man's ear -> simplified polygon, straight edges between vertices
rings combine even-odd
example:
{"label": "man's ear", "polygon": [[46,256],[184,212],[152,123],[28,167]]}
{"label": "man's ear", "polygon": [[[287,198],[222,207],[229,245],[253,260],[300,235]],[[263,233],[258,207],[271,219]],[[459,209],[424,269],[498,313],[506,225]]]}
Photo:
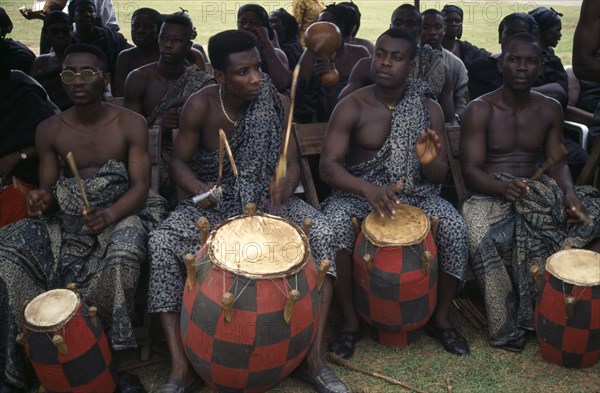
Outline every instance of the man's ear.
{"label": "man's ear", "polygon": [[500,72],[502,75],[502,69],[503,55],[502,52],[498,58],[497,57],[496,67],[499,73]]}
{"label": "man's ear", "polygon": [[215,69],[214,70],[214,76],[218,83],[220,84],[224,84],[225,80],[225,77],[223,72],[219,70]]}

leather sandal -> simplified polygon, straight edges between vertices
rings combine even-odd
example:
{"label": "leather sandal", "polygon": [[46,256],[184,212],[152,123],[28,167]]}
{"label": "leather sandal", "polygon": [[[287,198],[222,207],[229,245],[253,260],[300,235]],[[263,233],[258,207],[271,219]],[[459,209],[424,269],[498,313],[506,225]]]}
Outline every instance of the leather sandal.
{"label": "leather sandal", "polygon": [[455,355],[462,356],[469,354],[470,352],[469,346],[467,341],[454,327],[446,328],[435,327],[429,323],[426,327],[426,331],[429,336],[438,340],[446,351]]}
{"label": "leather sandal", "polygon": [[329,347],[329,351],[334,353],[339,356],[345,359],[350,359],[353,355],[355,351],[355,347],[356,343],[360,341],[363,337],[362,331],[341,331],[330,343]]}

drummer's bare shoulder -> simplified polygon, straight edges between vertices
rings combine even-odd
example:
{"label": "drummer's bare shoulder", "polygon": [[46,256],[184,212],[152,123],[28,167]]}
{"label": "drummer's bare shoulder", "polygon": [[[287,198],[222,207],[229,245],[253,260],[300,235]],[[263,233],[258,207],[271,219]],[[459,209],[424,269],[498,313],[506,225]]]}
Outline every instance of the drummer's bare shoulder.
{"label": "drummer's bare shoulder", "polygon": [[[209,85],[194,93],[187,99],[182,109],[180,121],[180,131],[183,127],[187,133],[187,131],[202,129],[204,124],[208,119],[210,112],[209,108],[218,103],[220,106],[218,93],[219,91],[219,85]],[[193,126],[191,130],[188,126]]]}

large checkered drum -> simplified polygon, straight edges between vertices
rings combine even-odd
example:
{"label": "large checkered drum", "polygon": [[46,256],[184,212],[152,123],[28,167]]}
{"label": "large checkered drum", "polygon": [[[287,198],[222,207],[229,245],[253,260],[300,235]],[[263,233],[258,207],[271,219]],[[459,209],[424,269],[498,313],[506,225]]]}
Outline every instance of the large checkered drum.
{"label": "large checkered drum", "polygon": [[65,289],[54,289],[41,294],[28,303],[24,311],[24,332],[18,338],[25,348],[41,384],[46,392],[113,392],[116,388],[117,376],[107,338],[98,319],[95,315],[95,308],[86,306],[75,291]]}
{"label": "large checkered drum", "polygon": [[535,322],[537,335],[541,353],[546,360],[561,366],[576,368],[584,368],[593,366],[598,360],[600,353],[600,254],[587,250],[564,250],[556,253],[547,259],[544,277],[535,311]]}
{"label": "large checkered drum", "polygon": [[353,261],[354,293],[355,305],[359,314],[364,320],[377,329],[377,339],[383,344],[403,346],[419,336],[408,334],[426,323],[435,309],[437,298],[437,250],[430,229],[430,221],[421,209],[408,205],[397,205],[395,219],[383,218],[374,212],[370,213],[362,223],[362,231],[356,240]]}
{"label": "large checkered drum", "polygon": [[241,215],[225,221],[211,232],[206,243],[196,257],[194,271],[189,271],[183,298],[181,318],[181,332],[185,349],[191,364],[213,391],[264,391],[271,388],[293,371],[305,356],[316,334],[321,297],[318,292],[316,265],[310,256],[307,238],[303,231],[285,219],[265,214],[255,213]]}

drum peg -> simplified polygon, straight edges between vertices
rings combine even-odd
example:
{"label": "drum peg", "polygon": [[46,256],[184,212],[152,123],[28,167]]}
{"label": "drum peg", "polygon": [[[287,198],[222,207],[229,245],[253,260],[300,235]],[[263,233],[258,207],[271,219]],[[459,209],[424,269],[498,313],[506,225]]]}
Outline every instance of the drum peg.
{"label": "drum peg", "polygon": [[254,203],[248,203],[244,208],[244,213],[249,215],[253,215],[257,213],[257,205]]}
{"label": "drum peg", "polygon": [[306,236],[308,237],[313,226],[313,220],[310,218],[306,218],[303,222],[302,228]]}
{"label": "drum peg", "polygon": [[207,218],[203,216],[197,220],[196,226],[199,231],[200,234],[199,241],[200,246],[203,246],[206,242],[208,236],[209,222]]}
{"label": "drum peg", "polygon": [[184,256],[184,262],[186,266],[187,276],[186,283],[188,288],[191,292],[193,286],[195,282],[195,258],[193,254],[189,253]]}
{"label": "drum peg", "polygon": [[291,320],[296,302],[299,300],[300,296],[300,292],[296,289],[292,289],[292,290],[288,292],[287,299],[284,310],[284,319],[285,323],[289,325]]}
{"label": "drum peg", "polygon": [[16,340],[19,344],[24,346],[27,351],[28,349],[28,340],[24,333],[20,332],[16,337]]}
{"label": "drum peg", "polygon": [[357,235],[360,233],[361,229],[360,230],[360,225],[359,221],[357,217],[352,217],[351,221],[355,231],[356,235]]}
{"label": "drum peg", "polygon": [[438,216],[433,216],[430,221],[431,225],[431,229],[432,237],[435,239],[437,237],[438,229],[439,231],[440,220]]}
{"label": "drum peg", "polygon": [[55,346],[59,352],[63,355],[67,355],[68,351],[67,352],[67,347],[65,341],[63,337],[59,335],[54,335],[52,339],[52,341]]}
{"label": "drum peg", "polygon": [[571,296],[567,296],[565,299],[565,309],[566,317],[567,319],[571,319],[573,317],[574,313],[574,307],[577,300],[577,299]]}
{"label": "drum peg", "polygon": [[320,291],[323,284],[325,280],[327,272],[329,269],[331,265],[331,261],[327,260],[328,259],[323,259],[320,264],[318,273],[317,278],[317,287],[319,291]]}
{"label": "drum peg", "polygon": [[224,309],[224,319],[226,323],[230,323],[232,319],[233,313],[233,309],[234,297],[232,293],[231,292],[227,292],[223,294],[222,299],[222,305]]}
{"label": "drum peg", "polygon": [[363,259],[365,262],[367,270],[370,273],[372,273],[373,269],[373,263],[371,254],[367,253],[365,253],[363,257]]}
{"label": "drum peg", "polygon": [[424,275],[428,275],[429,273],[430,267],[430,263],[432,258],[432,254],[431,251],[427,250],[423,252],[422,269]]}
{"label": "drum peg", "polygon": [[43,386],[40,386],[38,390],[38,393],[47,393],[47,392]]}
{"label": "drum peg", "polygon": [[66,287],[68,289],[75,292],[77,290],[77,286],[76,283],[70,282],[72,283],[68,283]]}
{"label": "drum peg", "polygon": [[565,244],[562,246],[562,250],[571,250],[572,248],[572,246],[567,244]]}
{"label": "drum peg", "polygon": [[540,289],[541,287],[542,282],[541,271],[538,265],[532,265],[529,270],[531,275],[533,276],[537,288]]}
{"label": "drum peg", "polygon": [[92,323],[95,326],[93,327],[97,327],[97,307],[93,306],[90,306],[88,309],[88,314]]}

